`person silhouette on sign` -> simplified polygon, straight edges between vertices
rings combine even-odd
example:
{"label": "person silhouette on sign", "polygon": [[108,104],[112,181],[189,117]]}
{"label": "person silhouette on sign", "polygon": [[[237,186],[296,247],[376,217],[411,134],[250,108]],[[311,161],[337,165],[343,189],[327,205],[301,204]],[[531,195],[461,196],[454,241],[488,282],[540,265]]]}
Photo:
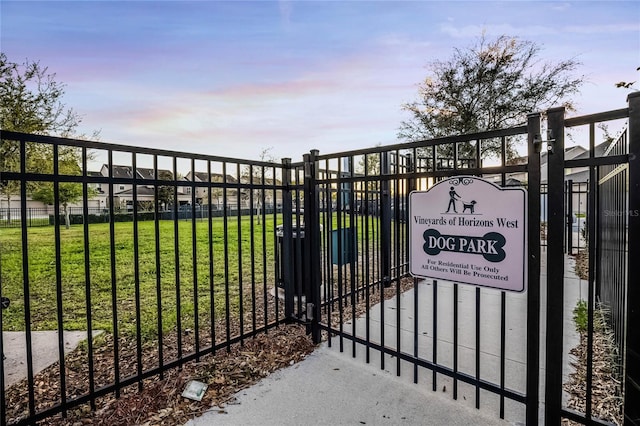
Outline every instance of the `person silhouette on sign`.
{"label": "person silhouette on sign", "polygon": [[449,213],[450,209],[453,207],[454,214],[455,213],[457,213],[456,206],[456,196],[459,200],[461,198],[460,197],[455,191],[454,187],[452,186],[449,191],[450,199],[446,213]]}

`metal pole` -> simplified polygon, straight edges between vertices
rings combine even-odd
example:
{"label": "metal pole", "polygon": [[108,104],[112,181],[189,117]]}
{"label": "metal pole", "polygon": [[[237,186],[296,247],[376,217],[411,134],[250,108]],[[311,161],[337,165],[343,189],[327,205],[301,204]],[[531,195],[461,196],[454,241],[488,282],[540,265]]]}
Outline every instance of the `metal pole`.
{"label": "metal pole", "polygon": [[316,183],[317,179],[317,162],[318,150],[312,150],[309,154],[305,154],[304,199],[305,213],[305,268],[306,308],[306,316],[310,326],[313,342],[317,344],[321,342],[321,331],[319,325],[321,310],[321,288],[321,267],[320,263],[321,247],[319,216],[318,206],[319,202]]}
{"label": "metal pole", "polygon": [[566,202],[567,220],[566,224],[567,228],[566,232],[567,238],[567,254],[573,254],[573,180],[568,180],[566,183],[567,192],[566,190]]}
{"label": "metal pole", "polygon": [[380,228],[381,258],[381,270],[384,287],[389,287],[391,284],[390,280],[391,274],[391,204],[390,183],[388,179],[389,169],[390,169],[388,152],[383,152],[381,160],[381,209]]}
{"label": "metal pole", "polygon": [[540,183],[541,179],[540,170],[540,149],[542,143],[540,133],[540,112],[528,115],[528,212],[529,216],[528,225],[528,263],[527,326],[527,361],[526,410],[526,425],[538,425],[539,409],[539,356],[540,334],[540,223],[541,217],[540,212],[541,208]]}
{"label": "metal pole", "polygon": [[290,187],[291,183],[291,158],[282,158],[283,172],[283,183],[282,204],[283,224],[282,235],[276,237],[281,239],[280,254],[280,261],[284,291],[285,303],[285,319],[293,318],[294,304],[293,262],[294,262],[293,250],[292,213],[292,196]]}
{"label": "metal pole", "polygon": [[547,263],[546,351],[545,408],[545,424],[550,425],[561,425],[562,395],[563,322],[564,278],[564,253],[563,246],[564,222],[564,107],[547,110],[548,122],[548,236]]}

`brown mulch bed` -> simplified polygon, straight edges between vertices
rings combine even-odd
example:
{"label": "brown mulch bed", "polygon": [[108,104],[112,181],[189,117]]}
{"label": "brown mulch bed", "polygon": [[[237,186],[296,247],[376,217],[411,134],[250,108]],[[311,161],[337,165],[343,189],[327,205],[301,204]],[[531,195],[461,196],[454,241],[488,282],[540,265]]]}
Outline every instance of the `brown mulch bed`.
{"label": "brown mulch bed", "polygon": [[[156,376],[143,380],[141,392],[137,383],[121,390],[119,399],[112,393],[95,400],[96,409],[92,410],[88,403],[67,412],[67,416],[57,415],[39,423],[50,425],[142,425],[146,426],[182,424],[212,408],[222,410],[237,392],[254,384],[274,371],[300,361],[316,348],[302,325],[282,325],[224,349],[165,372],[163,377]],[[89,388],[86,344],[82,345],[65,358],[67,399],[86,394]],[[34,377],[34,389],[37,412],[45,409],[60,399],[60,367],[55,363]],[[114,382],[113,335],[108,334],[97,339],[93,349],[95,388]],[[6,391],[7,423],[12,425],[28,414],[28,384],[24,379]],[[370,288],[368,302],[364,292],[360,293],[355,308],[344,305],[342,319],[337,311],[332,312],[331,321],[333,326],[364,314],[370,307],[380,302],[382,293],[376,288]],[[119,343],[119,356],[120,378],[135,374],[138,368],[136,339],[120,338]],[[189,380],[198,380],[210,385],[202,401],[197,402],[184,398],[181,394]],[[145,370],[157,366],[159,361],[157,342],[143,345],[142,364]],[[177,359],[177,336],[175,332],[163,337],[163,358],[167,361]],[[181,339],[183,354],[194,353],[195,337],[191,330],[184,330]],[[226,325],[223,320],[216,323],[216,343],[226,337]],[[202,327],[199,340],[201,347],[211,346],[208,327]],[[406,278],[400,281],[400,292],[413,288],[413,279]],[[398,291],[395,284],[383,291],[385,300],[396,296]],[[268,296],[269,319],[275,316],[274,297]],[[258,305],[256,322],[259,326],[264,323],[263,307]],[[239,335],[238,321],[232,321],[230,335]],[[246,330],[254,319],[246,314],[244,325]],[[283,302],[277,310],[282,318]]]}
{"label": "brown mulch bed", "polygon": [[[594,329],[592,349],[592,416],[620,425],[623,425],[621,386],[618,369],[616,363],[616,347],[612,333],[607,327],[606,316],[606,311],[602,309],[597,309],[594,313]],[[569,381],[564,384],[564,390],[570,395],[566,407],[581,413],[586,413],[586,396],[588,344],[586,331],[580,331],[580,344],[570,350],[571,359],[570,363],[574,370],[570,375]],[[575,272],[581,279],[588,279],[588,250],[578,252],[575,258]],[[579,423],[564,419],[562,425],[576,425]]]}
{"label": "brown mulch bed", "polygon": [[[622,409],[621,382],[617,379],[618,372],[615,366],[615,345],[610,334],[603,330],[596,330],[593,337],[592,400],[592,416],[620,425],[623,425]],[[586,333],[581,333],[579,345],[571,349],[570,353],[574,358],[570,361],[574,371],[570,376],[569,382],[564,384],[564,389],[569,395],[567,407],[581,413],[586,413],[586,396],[587,358],[588,350]],[[577,423],[566,420],[562,424],[572,425]]]}
{"label": "brown mulch bed", "polygon": [[589,261],[588,250],[581,250],[574,256],[575,262],[575,272],[577,276],[584,280],[588,280],[589,265]]}
{"label": "brown mulch bed", "polygon": [[[111,394],[96,400],[96,410],[92,411],[88,404],[69,411],[66,419],[59,415],[48,419],[40,424],[77,426],[86,424],[99,425],[172,425],[181,424],[214,407],[223,407],[235,393],[255,383],[272,372],[304,359],[316,347],[306,334],[305,327],[298,325],[283,325],[245,340],[243,344],[233,344],[229,351],[223,349],[177,368],[166,371],[163,378],[155,376],[144,381],[142,392],[135,384],[121,390],[120,399]],[[59,368],[55,364],[34,377],[36,399],[55,400],[59,397]],[[12,423],[20,419],[20,413],[24,415],[27,405],[26,383],[22,381],[7,392],[7,414]],[[103,345],[94,353],[96,383],[113,381],[112,361],[113,353],[108,345]],[[68,394],[79,388],[87,388],[86,375],[74,374],[74,367],[86,360],[82,349],[78,349],[67,357],[68,372],[67,377]],[[181,394],[189,380],[197,380],[207,383],[209,387],[202,401],[196,402],[183,398]],[[121,367],[126,367],[126,360],[135,355],[135,344],[131,347],[120,347],[125,360]],[[144,351],[145,358],[154,357],[153,351]]]}

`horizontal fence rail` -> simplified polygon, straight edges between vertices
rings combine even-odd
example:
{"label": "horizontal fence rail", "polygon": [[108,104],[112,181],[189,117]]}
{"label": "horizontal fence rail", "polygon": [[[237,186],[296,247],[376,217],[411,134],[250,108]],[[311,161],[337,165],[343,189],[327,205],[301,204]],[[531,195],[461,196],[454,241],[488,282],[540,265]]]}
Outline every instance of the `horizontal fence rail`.
{"label": "horizontal fence rail", "polygon": [[[134,385],[142,388],[143,380],[219,350],[229,350],[231,345],[288,321],[278,294],[278,228],[283,219],[282,200],[290,198],[285,180],[291,172],[282,164],[231,159],[2,131],[2,143],[16,154],[12,167],[0,171],[4,206],[0,211],[0,293],[12,300],[9,308],[0,312],[2,330],[21,334],[27,377],[16,383],[2,383],[0,424],[28,424],[87,403],[95,408],[96,399],[109,393],[119,396],[123,388]],[[57,363],[38,374],[35,369],[40,353],[33,334],[47,329],[58,333]],[[65,352],[64,336],[70,329],[86,333],[86,346],[70,355]],[[56,374],[59,383],[55,392],[39,393],[37,388],[40,374]],[[51,204],[44,209],[30,206],[40,199]],[[4,377],[9,361],[0,361],[0,377]],[[102,373],[108,364],[110,375],[97,374],[98,363]]]}

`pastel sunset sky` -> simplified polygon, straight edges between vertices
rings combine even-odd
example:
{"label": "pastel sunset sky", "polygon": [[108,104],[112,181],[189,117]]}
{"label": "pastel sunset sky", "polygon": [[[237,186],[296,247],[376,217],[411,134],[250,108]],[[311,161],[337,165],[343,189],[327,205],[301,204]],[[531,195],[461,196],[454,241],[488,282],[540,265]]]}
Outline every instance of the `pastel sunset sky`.
{"label": "pastel sunset sky", "polygon": [[602,1],[558,2],[521,1],[501,2],[473,1],[1,1],[1,48],[11,61],[38,60],[66,84],[65,102],[82,116],[81,134],[100,129],[102,141],[240,158],[257,158],[262,149],[272,147],[273,158],[291,157],[296,161],[313,147],[327,153],[397,142],[396,134],[401,121],[408,118],[400,106],[417,97],[417,85],[425,78],[429,61],[449,59],[453,49],[471,46],[484,31],[488,36],[511,35],[535,42],[542,48],[540,57],[553,62],[573,57],[583,64],[578,72],[588,80],[576,100],[579,115],[625,107],[628,91],[615,88],[615,82],[640,80],[640,2]]}

